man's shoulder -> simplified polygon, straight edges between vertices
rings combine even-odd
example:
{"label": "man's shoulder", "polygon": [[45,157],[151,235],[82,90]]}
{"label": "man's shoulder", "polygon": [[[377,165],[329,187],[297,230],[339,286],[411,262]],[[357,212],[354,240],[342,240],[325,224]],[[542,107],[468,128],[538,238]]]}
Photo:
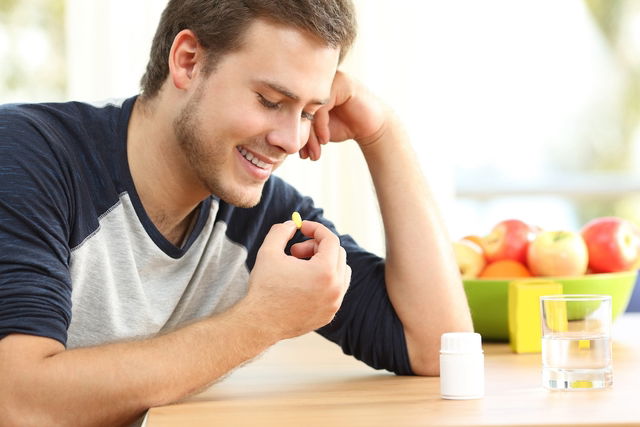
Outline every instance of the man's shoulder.
{"label": "man's shoulder", "polygon": [[17,158],[27,161],[22,163],[25,168],[32,164],[37,159],[52,158],[49,144],[55,131],[54,121],[49,118],[45,110],[41,109],[40,104],[6,104],[0,106],[0,145],[1,161],[13,164]]}
{"label": "man's shoulder", "polygon": [[0,121],[5,124],[4,128],[10,128],[9,124],[16,125],[27,123],[31,124],[50,121],[60,120],[65,118],[70,119],[77,115],[80,115],[83,108],[91,108],[91,105],[77,102],[64,102],[62,103],[12,103],[0,105]]}
{"label": "man's shoulder", "polygon": [[87,131],[102,123],[112,123],[118,119],[123,107],[130,99],[110,100],[98,103],[90,103],[74,101],[54,103],[13,103],[0,105],[0,131],[4,134],[14,132],[26,132],[33,131],[46,134],[51,131],[57,129],[68,131],[76,129],[83,129]]}
{"label": "man's shoulder", "polygon": [[0,105],[0,150],[31,158],[39,153],[59,160],[72,158],[83,163],[109,156],[126,136],[127,114],[122,102],[110,102],[99,105],[73,101],[60,103],[29,103]]}
{"label": "man's shoulder", "polygon": [[38,122],[45,118],[39,110],[39,104],[12,103],[8,104],[0,105],[0,135],[4,136],[14,134],[18,134],[27,132],[31,130],[36,131]]}
{"label": "man's shoulder", "polygon": [[[39,191],[57,195],[57,200],[64,204],[66,200],[76,200],[85,205],[95,207],[96,212],[106,212],[117,200],[118,194],[124,191],[121,179],[126,137],[127,111],[119,104],[111,102],[101,106],[78,102],[60,103],[12,104],[0,106],[0,174],[22,180],[22,191],[31,194]],[[5,188],[11,184],[6,179],[1,187]]]}

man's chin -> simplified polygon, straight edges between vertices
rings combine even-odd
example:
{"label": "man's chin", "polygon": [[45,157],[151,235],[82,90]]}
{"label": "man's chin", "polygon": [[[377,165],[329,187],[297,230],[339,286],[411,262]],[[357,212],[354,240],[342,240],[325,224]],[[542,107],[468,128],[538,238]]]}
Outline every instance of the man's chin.
{"label": "man's chin", "polygon": [[229,201],[222,199],[227,203],[239,208],[252,208],[256,206],[260,201],[260,198],[256,199],[258,200],[252,201],[242,201],[235,203],[233,201]]}
{"label": "man's chin", "polygon": [[256,206],[261,200],[263,186],[260,186],[259,191],[251,192],[251,194],[244,193],[242,194],[232,194],[226,193],[218,195],[219,198],[225,202],[236,207],[243,208],[252,208]]}

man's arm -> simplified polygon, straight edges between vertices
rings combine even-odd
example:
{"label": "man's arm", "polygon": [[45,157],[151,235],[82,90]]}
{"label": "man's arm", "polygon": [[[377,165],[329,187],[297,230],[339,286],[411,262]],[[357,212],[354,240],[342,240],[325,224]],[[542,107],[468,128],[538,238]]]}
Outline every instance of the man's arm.
{"label": "man's arm", "polygon": [[384,223],[386,243],[386,265],[385,276],[389,296],[396,311],[403,323],[412,370],[417,374],[436,376],[439,372],[439,350],[441,333],[453,331],[469,331],[473,329],[466,299],[449,240],[432,195],[418,167],[415,155],[402,129],[393,117],[389,115],[384,129],[380,136],[361,146],[372,176]]}
{"label": "man's arm", "polygon": [[471,331],[473,327],[465,295],[448,236],[431,193],[417,163],[415,154],[402,127],[391,111],[385,108],[361,85],[339,72],[334,83],[332,102],[323,113],[316,114],[315,132],[302,155],[316,160],[320,155],[320,146],[330,141],[357,140],[371,172],[384,223],[387,250],[385,268],[385,278],[389,297],[403,325],[412,369],[416,374],[435,375],[439,374],[439,340],[442,333],[452,331]]}
{"label": "man's arm", "polygon": [[242,322],[242,314],[233,309],[222,315],[193,324],[172,333],[143,341],[114,344],[66,351],[61,343],[52,339],[19,334],[9,335],[0,341],[0,375],[3,379],[0,386],[1,418],[11,426],[74,425],[118,425],[130,423],[149,407],[165,404],[178,400],[200,389],[240,364],[254,357],[273,343],[251,322]]}
{"label": "man's arm", "polygon": [[297,229],[291,220],[272,227],[259,251],[250,278],[250,288],[247,296],[225,313],[203,320],[162,336],[135,342],[118,343],[83,349],[65,350],[62,344],[52,339],[18,334],[9,335],[0,340],[0,419],[8,426],[51,425],[118,425],[131,422],[149,407],[173,402],[196,392],[281,339],[297,336],[327,324],[338,310],[349,282],[350,270],[346,263],[346,253],[339,245],[338,237],[321,224],[305,221],[301,230],[310,240],[294,245],[288,257],[283,250]]}

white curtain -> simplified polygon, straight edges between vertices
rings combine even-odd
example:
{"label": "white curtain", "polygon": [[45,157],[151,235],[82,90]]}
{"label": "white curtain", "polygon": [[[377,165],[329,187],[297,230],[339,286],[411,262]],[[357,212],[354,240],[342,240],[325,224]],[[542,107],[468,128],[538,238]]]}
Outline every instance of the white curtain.
{"label": "white curtain", "polygon": [[165,4],[165,0],[67,0],[66,14],[67,46],[68,94],[70,99],[88,101],[99,101],[104,99],[129,97],[139,92],[139,81],[145,69],[153,35],[161,12]]}

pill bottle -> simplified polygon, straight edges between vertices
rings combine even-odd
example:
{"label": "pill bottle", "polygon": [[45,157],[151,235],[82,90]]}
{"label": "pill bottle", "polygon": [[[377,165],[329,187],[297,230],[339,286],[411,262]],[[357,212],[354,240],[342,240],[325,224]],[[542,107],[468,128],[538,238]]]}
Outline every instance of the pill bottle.
{"label": "pill bottle", "polygon": [[440,365],[440,385],[442,399],[476,399],[484,397],[484,358],[480,334],[469,332],[452,332],[441,335]]}

